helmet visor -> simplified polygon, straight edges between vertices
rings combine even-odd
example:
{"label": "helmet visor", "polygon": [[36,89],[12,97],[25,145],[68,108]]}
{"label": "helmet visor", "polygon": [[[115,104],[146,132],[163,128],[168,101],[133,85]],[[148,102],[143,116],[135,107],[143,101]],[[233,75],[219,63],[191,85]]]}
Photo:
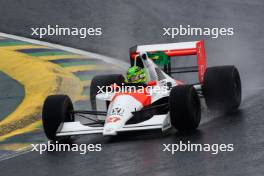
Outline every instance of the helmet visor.
{"label": "helmet visor", "polygon": [[127,79],[131,82],[134,82],[139,80],[144,79],[145,75],[144,77],[144,74],[139,74],[141,75],[135,75]]}

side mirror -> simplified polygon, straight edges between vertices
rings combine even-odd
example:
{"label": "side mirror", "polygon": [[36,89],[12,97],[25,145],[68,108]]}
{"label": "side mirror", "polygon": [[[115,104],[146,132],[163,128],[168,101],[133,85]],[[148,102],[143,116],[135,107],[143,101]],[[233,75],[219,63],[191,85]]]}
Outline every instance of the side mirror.
{"label": "side mirror", "polygon": [[143,60],[146,60],[147,59],[147,55],[145,53],[143,54],[142,55]]}
{"label": "side mirror", "polygon": [[153,86],[157,85],[157,81],[150,81],[150,83],[149,81],[147,85],[149,86]]}

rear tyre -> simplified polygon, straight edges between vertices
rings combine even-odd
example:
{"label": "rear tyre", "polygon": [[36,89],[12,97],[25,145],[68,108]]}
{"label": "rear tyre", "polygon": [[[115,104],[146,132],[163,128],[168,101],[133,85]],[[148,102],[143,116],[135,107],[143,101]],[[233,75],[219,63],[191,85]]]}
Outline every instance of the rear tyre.
{"label": "rear tyre", "polygon": [[60,127],[63,122],[70,122],[74,121],[74,117],[72,113],[73,111],[73,105],[71,99],[66,95],[52,95],[47,97],[44,103],[42,114],[42,119],[44,131],[48,139],[53,140],[65,140],[69,139],[70,136],[62,137],[57,137],[56,134]]}
{"label": "rear tyre", "polygon": [[193,130],[197,128],[199,125],[201,118],[201,109],[200,100],[196,91],[191,85],[181,85],[183,86],[179,86],[173,87],[170,93],[169,102],[170,116],[172,125],[178,130],[181,131]]}
{"label": "rear tyre", "polygon": [[234,66],[217,66],[219,67],[215,67],[207,68],[205,73],[204,80],[204,84],[202,88],[206,103],[208,108],[212,110],[216,110],[228,113],[235,111],[239,106],[241,103],[241,82],[239,73],[236,67]]}
{"label": "rear tyre", "polygon": [[[96,95],[97,95],[99,90],[101,90],[97,87],[110,86],[112,84],[116,83],[118,85],[123,85],[121,84],[125,82],[123,75],[119,74],[114,74],[110,75],[99,75],[94,77],[91,82],[90,91],[90,98],[92,109],[93,110],[97,111],[96,104]],[[106,91],[106,88],[104,88],[103,91]]]}

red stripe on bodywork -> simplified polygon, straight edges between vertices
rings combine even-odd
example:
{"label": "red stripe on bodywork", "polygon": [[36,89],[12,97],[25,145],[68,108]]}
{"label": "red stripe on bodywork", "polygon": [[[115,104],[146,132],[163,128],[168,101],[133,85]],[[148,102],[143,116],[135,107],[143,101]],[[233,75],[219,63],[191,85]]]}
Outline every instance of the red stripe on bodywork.
{"label": "red stripe on bodywork", "polygon": [[[190,48],[188,49],[183,49],[167,50],[163,51],[165,54],[171,57],[174,56],[183,56],[192,55],[196,55],[197,50],[195,49],[197,48]],[[139,53],[131,53],[131,56],[134,60],[135,58]],[[152,53],[150,52],[156,52],[154,51],[148,51],[148,52]]]}
{"label": "red stripe on bodywork", "polygon": [[146,88],[145,88],[143,93],[142,89],[140,92],[128,92],[116,93],[113,98],[112,100],[113,102],[115,98],[122,95],[127,95],[131,96],[141,103],[144,106],[150,105],[151,103],[151,96],[146,90]]}

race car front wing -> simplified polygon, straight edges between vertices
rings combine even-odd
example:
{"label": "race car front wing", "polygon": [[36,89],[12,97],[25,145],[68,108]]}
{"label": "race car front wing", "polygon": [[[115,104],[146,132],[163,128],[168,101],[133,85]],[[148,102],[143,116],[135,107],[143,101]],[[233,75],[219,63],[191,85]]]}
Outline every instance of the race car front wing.
{"label": "race car front wing", "polygon": [[[169,113],[167,114],[159,115],[155,115],[151,118],[148,120],[135,124],[128,124],[123,126],[122,128],[116,129],[116,132],[118,132],[133,131],[146,130],[161,129],[163,132],[171,127],[171,121],[170,123]],[[94,127],[87,125],[83,125],[80,121],[76,121],[74,122],[64,122],[61,127],[59,131],[57,132],[56,136],[70,136],[75,135],[94,134],[103,133],[104,127]]]}

